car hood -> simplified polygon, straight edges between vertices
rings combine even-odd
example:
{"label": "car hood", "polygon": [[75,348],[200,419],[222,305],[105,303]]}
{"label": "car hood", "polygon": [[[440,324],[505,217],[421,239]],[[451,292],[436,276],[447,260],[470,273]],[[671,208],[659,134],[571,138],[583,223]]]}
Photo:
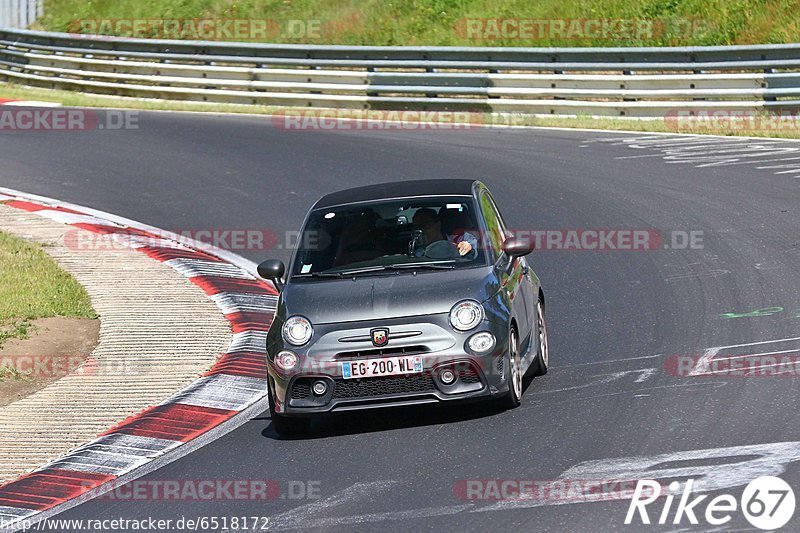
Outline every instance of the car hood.
{"label": "car hood", "polygon": [[494,295],[499,289],[497,278],[492,267],[482,267],[448,270],[405,272],[394,274],[366,275],[343,279],[305,280],[288,283],[282,292],[279,313],[282,318],[298,314],[306,317],[314,324],[382,319],[442,313],[447,313],[457,301],[469,298],[482,302]]}

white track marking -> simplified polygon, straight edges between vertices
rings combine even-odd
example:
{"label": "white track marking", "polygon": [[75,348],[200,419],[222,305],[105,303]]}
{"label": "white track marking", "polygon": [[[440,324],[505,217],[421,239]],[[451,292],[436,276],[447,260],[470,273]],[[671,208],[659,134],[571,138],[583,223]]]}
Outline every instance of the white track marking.
{"label": "white track marking", "polygon": [[595,361],[582,363],[577,363],[568,365],[558,366],[553,366],[550,368],[567,369],[573,367],[593,365],[598,365],[612,363],[632,361],[656,358],[664,356],[661,354],[655,354],[653,355],[643,356],[621,359],[615,359],[599,361]]}
{"label": "white track marking", "polygon": [[634,383],[640,383],[646,380],[656,373],[657,369],[653,368],[630,370],[592,376],[593,381],[579,385],[551,390],[537,391],[533,395],[542,395],[577,390],[599,385],[607,384],[629,375],[639,374]]}
{"label": "white track marking", "polygon": [[[779,155],[787,151],[781,150],[782,151],[764,152],[753,154],[737,154],[737,159],[724,158],[720,158],[721,160],[717,161],[713,161],[713,157],[711,162],[696,165],[697,168],[702,168],[718,166],[724,166],[744,164],[753,164],[752,160],[746,159],[753,157],[762,157],[765,155]],[[768,159],[762,161],[758,161],[758,163],[771,161]]]}
{"label": "white track marking", "polygon": [[[648,135],[639,137],[611,137],[604,139],[585,141],[584,147],[591,142],[603,142],[617,146],[623,146],[636,150],[646,150],[648,153],[614,157],[621,160],[648,157],[661,157],[666,164],[690,164],[698,168],[750,164],[760,169],[767,163],[778,161],[789,161],[796,158],[779,156],[800,153],[800,147],[795,143],[788,143],[775,139],[759,139],[743,137],[712,137],[704,136],[685,137],[671,136],[657,137]],[[773,174],[786,174],[800,172],[800,162],[781,165],[788,170],[779,170]]]}
{"label": "white track marking", "polygon": [[264,395],[266,390],[266,378],[262,379],[250,377],[217,374],[212,376],[201,378],[187,388],[166,400],[164,404],[178,403],[234,411],[240,411]]}
{"label": "white track marking", "polygon": [[[781,158],[765,161],[763,162],[774,162],[781,161],[796,160],[800,160],[800,157],[789,157],[787,158]],[[765,166],[763,167],[756,167],[756,168],[760,169],[764,169],[775,168],[771,166]],[[778,167],[783,167],[786,165],[781,165]]]}
{"label": "white track marking", "polygon": [[[742,486],[763,475],[781,475],[790,463],[800,461],[800,442],[785,442],[771,444],[718,448],[669,453],[646,457],[633,457],[587,461],[571,468],[558,477],[562,480],[598,480],[605,479],[628,480],[648,479],[695,478],[694,492],[705,492]],[[510,500],[498,502],[486,508],[481,508],[479,512],[539,506],[539,501]],[[682,462],[693,463],[686,466],[659,467],[662,465]],[[715,464],[703,465],[698,463],[703,460],[712,460]],[[714,459],[730,459],[728,463],[720,464]],[[618,493],[619,499],[625,499],[626,494]]]}
{"label": "white track marking", "polygon": [[129,435],[120,433],[115,433],[104,436],[89,444],[80,447],[68,456],[45,466],[44,468],[54,468],[64,467],[68,469],[119,475],[151,460],[180,445],[178,441],[142,436]]}
{"label": "white track marking", "polygon": [[667,282],[672,282],[705,277],[717,277],[725,275],[730,273],[730,271],[725,269],[715,269],[710,271],[679,274],[671,275],[664,279]]}
{"label": "white track marking", "polygon": [[453,515],[465,512],[474,512],[474,504],[457,504],[452,506],[432,507],[402,511],[393,511],[352,516],[309,519],[301,523],[293,522],[278,522],[278,517],[271,517],[267,530],[273,531],[298,529],[307,530],[318,528],[329,528],[333,529],[348,525],[390,521],[420,519]]}
{"label": "white track marking", "polygon": [[[565,481],[614,479],[619,480],[695,478],[695,492],[707,492],[744,486],[755,478],[765,475],[781,475],[789,464],[800,461],[800,441],[696,450],[656,455],[594,460],[581,463],[562,473],[553,483],[554,488]],[[507,500],[488,505],[480,505],[472,503],[358,515],[318,518],[313,518],[314,514],[345,503],[352,503],[358,495],[365,499],[373,495],[370,483],[359,483],[331,498],[295,509],[270,518],[270,530],[329,528],[334,529],[349,525],[399,520],[418,520],[461,513],[479,513],[533,508],[546,506],[594,503],[596,499],[521,499]],[[621,491],[607,493],[620,499],[629,499],[631,494]],[[383,490],[399,483],[393,482],[376,482],[377,488]],[[718,459],[730,459],[721,465]],[[700,464],[707,459],[711,464]],[[686,463],[685,467],[674,463]],[[674,465],[665,468],[665,463]]]}
{"label": "white track marking", "polygon": [[663,157],[662,154],[641,154],[643,155],[620,156],[613,158],[616,160],[628,160],[635,159],[654,158],[658,158]]}
{"label": "white track marking", "polygon": [[2,104],[3,106],[20,107],[29,107],[52,108],[60,107],[63,105],[60,103],[49,102],[39,101],[13,101]]}
{"label": "white track marking", "polygon": [[[688,376],[692,376],[711,375],[719,372],[710,370],[710,363],[718,355],[720,351],[735,348],[758,346],[788,342],[800,340],[800,337],[792,337],[779,339],[738,344],[708,348],[698,360],[694,367]],[[730,356],[723,356],[719,359],[736,359],[761,356],[766,355],[776,355],[782,353],[788,353],[797,352],[798,349],[776,351],[751,354],[737,354]],[[770,367],[772,365],[765,365],[764,368]]]}
{"label": "white track marking", "polygon": [[315,515],[333,508],[342,506],[349,503],[354,503],[374,496],[379,493],[385,492],[398,484],[398,481],[390,480],[385,481],[363,482],[357,483],[332,496],[323,499],[319,501],[304,505],[270,518],[268,529],[284,529],[305,528]]}
{"label": "white track marking", "polygon": [[169,249],[190,250],[188,247],[174,240],[160,237],[151,237],[138,235],[134,235],[122,233],[115,233],[108,235],[116,244],[136,249],[144,247],[163,248]]}
{"label": "white track marking", "polygon": [[245,331],[233,334],[233,339],[228,349],[229,352],[244,351],[248,351],[260,353],[265,353],[266,349],[266,343],[267,331]]}
{"label": "white track marking", "polygon": [[768,344],[772,344],[777,343],[791,341],[800,341],[800,337],[789,337],[791,338],[774,339],[776,340],[758,341],[754,342],[722,346],[716,348],[722,349],[735,348]]}
{"label": "white track marking", "polygon": [[653,386],[649,387],[615,392],[596,394],[592,395],[566,399],[548,405],[565,404],[586,401],[596,402],[599,398],[607,398],[617,396],[627,396],[634,393],[643,392],[649,393],[656,391],[670,389],[692,389],[697,388],[702,392],[727,386],[728,382],[715,379],[714,381],[681,383],[668,385]]}
{"label": "white track marking", "polygon": [[210,296],[210,297],[217,305],[225,315],[238,312],[255,312],[264,313],[276,310],[278,297],[272,295],[237,293],[229,293],[225,292]]}
{"label": "white track marking", "polygon": [[120,227],[120,226],[110,221],[90,215],[83,215],[48,209],[44,209],[36,212],[36,214],[60,223],[67,224],[88,224],[115,227]]}
{"label": "white track marking", "polygon": [[186,277],[215,276],[226,277],[240,279],[253,279],[253,277],[245,271],[238,267],[227,263],[202,260],[198,259],[190,259],[179,258],[163,262],[177,271]]}
{"label": "white track marking", "polygon": [[721,347],[708,348],[710,349],[705,350],[704,354],[700,357],[694,367],[688,375],[689,376],[694,376],[701,375],[708,370],[711,359],[720,351]]}
{"label": "white track marking", "polygon": [[[656,146],[686,145],[710,143],[726,143],[731,142],[731,138],[707,137],[699,137],[694,136],[690,137],[686,137],[654,138],[636,141],[629,144],[642,147],[651,145]],[[624,142],[626,139],[619,139]]]}
{"label": "white track marking", "polygon": [[800,348],[795,349],[785,350],[758,353],[738,355],[715,357],[715,360],[734,360],[747,358],[764,356],[773,355],[778,355],[788,353],[795,353],[800,352]]}
{"label": "white track marking", "polygon": [[27,509],[5,506],[0,506],[0,524],[4,523],[10,523],[34,514],[38,512],[37,510]]}
{"label": "white track marking", "polygon": [[640,376],[633,382],[637,383],[641,383],[645,381],[657,373],[657,369],[653,368],[648,368],[646,369],[641,369],[637,371],[640,372]]}

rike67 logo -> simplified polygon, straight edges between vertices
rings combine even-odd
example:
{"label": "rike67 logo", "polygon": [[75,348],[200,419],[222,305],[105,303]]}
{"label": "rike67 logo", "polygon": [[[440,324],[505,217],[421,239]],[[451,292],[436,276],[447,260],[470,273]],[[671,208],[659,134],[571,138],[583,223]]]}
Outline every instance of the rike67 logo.
{"label": "rike67 logo", "polygon": [[[654,518],[654,522],[660,525],[672,524],[676,525],[681,524],[684,518],[692,525],[700,524],[698,517],[703,518],[706,524],[717,526],[730,522],[734,515],[740,511],[752,526],[762,530],[776,530],[787,524],[794,514],[795,506],[795,495],[790,485],[780,478],[772,476],[762,476],[750,482],[745,488],[739,501],[730,494],[719,495],[701,505],[710,497],[704,494],[692,495],[692,489],[694,480],[690,479],[684,484],[681,492],[681,483],[674,481],[670,483],[667,495],[662,495],[662,485],[654,480],[638,480],[624,523],[628,525],[634,522],[637,514],[642,524],[652,524],[647,506],[657,501],[660,497],[665,496],[663,506],[660,511]],[[673,513],[673,504],[679,491],[681,494]]]}

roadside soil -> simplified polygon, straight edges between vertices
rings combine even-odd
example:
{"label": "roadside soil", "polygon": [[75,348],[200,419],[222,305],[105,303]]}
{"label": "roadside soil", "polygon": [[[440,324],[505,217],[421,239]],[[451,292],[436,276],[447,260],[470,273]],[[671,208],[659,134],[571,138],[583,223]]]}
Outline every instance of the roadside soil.
{"label": "roadside soil", "polygon": [[98,343],[100,324],[100,319],[54,317],[31,320],[32,327],[28,339],[10,339],[0,349],[0,406],[5,406],[32,394],[71,373],[92,372],[92,364],[84,364]]}

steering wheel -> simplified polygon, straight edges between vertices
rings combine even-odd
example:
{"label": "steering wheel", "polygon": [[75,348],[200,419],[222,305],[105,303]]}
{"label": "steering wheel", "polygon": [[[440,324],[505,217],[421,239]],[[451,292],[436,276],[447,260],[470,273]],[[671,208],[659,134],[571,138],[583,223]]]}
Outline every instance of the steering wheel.
{"label": "steering wheel", "polygon": [[424,256],[433,259],[456,259],[461,257],[457,245],[456,245],[446,240],[441,240],[430,244],[424,249]]}

